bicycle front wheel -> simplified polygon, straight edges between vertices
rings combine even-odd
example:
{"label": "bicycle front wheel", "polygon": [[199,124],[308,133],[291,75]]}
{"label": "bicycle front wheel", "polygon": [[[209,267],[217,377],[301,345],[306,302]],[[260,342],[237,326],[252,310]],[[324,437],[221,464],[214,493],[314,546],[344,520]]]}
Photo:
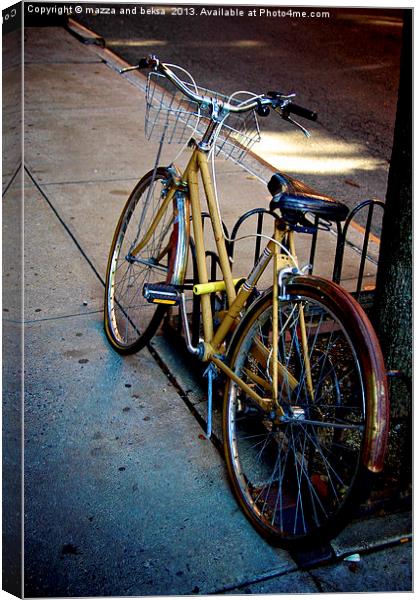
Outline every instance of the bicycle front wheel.
{"label": "bicycle front wheel", "polygon": [[160,168],[144,176],[132,192],[122,212],[114,234],[109,256],[106,276],[104,318],[106,335],[114,348],[123,355],[139,351],[155,334],[167,310],[167,306],[148,303],[143,296],[143,284],[162,283],[172,283],[174,264],[178,250],[179,236],[179,222],[175,200],[170,201],[153,232],[139,252],[133,252],[147,234],[161,207],[168,190],[167,186],[171,176],[167,169]]}
{"label": "bicycle front wheel", "polygon": [[[278,341],[272,338],[272,293],[262,297],[244,318],[233,341],[230,353],[231,369],[263,399],[273,399],[273,345],[277,341],[278,400],[264,406],[253,400],[231,379],[226,384],[223,421],[225,453],[232,486],[239,503],[256,528],[272,542],[289,548],[330,538],[344,525],[354,507],[368,491],[371,471],[380,469],[388,428],[388,402],[384,366],[377,341],[367,318],[350,296],[335,284],[310,277],[299,277],[299,282],[287,285],[288,299],[278,302]],[[372,432],[373,422],[379,420],[378,428]],[[371,437],[376,445],[371,449]]]}

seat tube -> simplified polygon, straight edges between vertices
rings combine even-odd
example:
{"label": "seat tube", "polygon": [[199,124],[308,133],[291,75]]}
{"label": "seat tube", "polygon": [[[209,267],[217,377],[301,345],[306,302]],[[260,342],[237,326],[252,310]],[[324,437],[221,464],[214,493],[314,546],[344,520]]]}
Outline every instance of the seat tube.
{"label": "seat tube", "polygon": [[[279,342],[278,327],[278,310],[279,304],[278,293],[279,257],[279,248],[276,242],[273,247],[273,288],[272,311],[272,372],[272,390],[273,400],[277,405],[278,399],[278,346]],[[274,240],[279,241],[280,239],[280,233],[275,225]]]}
{"label": "seat tube", "polygon": [[[307,332],[303,305],[300,302],[299,307],[299,318],[301,337],[301,343],[303,351],[303,355],[304,365],[306,376],[307,387],[312,400],[314,400],[314,388],[312,378],[308,343]],[[295,260],[296,254],[294,238],[294,232],[290,230],[289,235],[289,244],[290,250]]]}

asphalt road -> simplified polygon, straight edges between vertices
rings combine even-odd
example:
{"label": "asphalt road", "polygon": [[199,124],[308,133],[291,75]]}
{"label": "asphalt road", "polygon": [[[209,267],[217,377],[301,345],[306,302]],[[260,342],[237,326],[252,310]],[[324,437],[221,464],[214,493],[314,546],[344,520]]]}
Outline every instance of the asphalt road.
{"label": "asphalt road", "polygon": [[[192,9],[164,7],[165,15],[139,15],[141,5],[137,5],[137,15],[92,15],[82,14],[76,18],[103,36],[108,46],[132,63],[148,53],[155,53],[165,62],[176,63],[189,70],[200,85],[228,93],[244,88],[260,93],[273,89],[298,93],[298,103],[318,110],[320,123],[331,133],[349,142],[360,142],[366,144],[373,155],[386,160],[390,160],[398,87],[402,18],[400,10],[367,9],[316,9],[330,13],[328,17],[255,16],[209,16],[201,13],[202,4],[193,8],[195,14],[185,14]],[[292,9],[295,13],[304,11],[302,7]],[[122,5],[115,5],[118,13]]]}
{"label": "asphalt road", "polygon": [[[398,88],[402,25],[402,11],[397,9],[315,8],[320,16],[301,16],[304,11],[309,15],[314,8],[293,7],[293,16],[284,8],[262,13],[263,8],[235,7],[206,7],[202,5],[175,8],[167,6],[157,9],[139,5],[125,6],[138,14],[120,14],[122,5],[108,5],[108,14],[89,14],[86,4],[76,19],[105,38],[106,46],[133,64],[148,53],[157,54],[162,61],[180,65],[190,71],[199,85],[228,94],[244,89],[259,93],[274,90],[297,93],[296,102],[318,112],[318,123],[303,122],[314,133],[310,142],[276,116],[261,120],[262,144],[256,145],[256,152],[277,168],[301,179],[312,187],[340,199],[352,208],[366,198],[385,199],[389,161],[391,156]],[[380,235],[382,212],[377,211],[373,220],[373,233]],[[360,213],[356,220],[363,225],[366,218]],[[140,14],[149,8],[156,14]],[[251,9],[257,16],[248,16]]]}

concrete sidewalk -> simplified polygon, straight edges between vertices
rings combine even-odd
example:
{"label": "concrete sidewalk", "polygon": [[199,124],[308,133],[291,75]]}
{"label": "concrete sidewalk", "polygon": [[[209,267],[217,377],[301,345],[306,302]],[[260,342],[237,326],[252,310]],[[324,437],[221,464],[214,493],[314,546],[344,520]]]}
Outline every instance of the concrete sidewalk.
{"label": "concrete sidewalk", "polygon": [[[143,143],[144,99],[138,88],[103,61],[105,50],[80,44],[63,28],[26,29],[25,64],[25,290],[25,341],[26,351],[25,412],[25,592],[27,596],[185,595],[223,593],[303,593],[329,591],[407,591],[411,589],[411,514],[397,514],[352,524],[333,544],[337,562],[303,571],[286,551],[270,547],[250,526],[231,495],[222,458],[213,444],[206,439],[199,424],[154,357],[146,350],[125,359],[114,353],[106,342],[102,326],[103,282],[111,236],[123,204],[139,177],[152,168],[157,146]],[[222,192],[221,205],[229,231],[240,214],[251,208],[266,205],[270,195],[261,182],[230,163],[220,162],[217,183]],[[318,272],[330,275],[331,240],[322,235]],[[247,245],[237,252],[237,270],[244,269],[252,251]],[[356,269],[348,258],[344,278],[350,287]],[[5,208],[17,200],[13,184],[4,197]],[[348,562],[343,559],[356,552],[363,553],[359,563]],[[176,147],[165,149],[161,162],[168,162]],[[307,241],[302,241],[301,253],[307,252]]]}

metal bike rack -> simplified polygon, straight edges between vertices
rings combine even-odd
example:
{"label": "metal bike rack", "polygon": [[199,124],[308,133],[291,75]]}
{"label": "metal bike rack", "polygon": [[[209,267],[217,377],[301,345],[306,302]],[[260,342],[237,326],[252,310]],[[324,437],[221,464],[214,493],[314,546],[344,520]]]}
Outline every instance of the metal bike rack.
{"label": "metal bike rack", "polygon": [[[356,247],[347,240],[349,228],[353,220],[362,211],[367,211],[366,220],[361,249],[356,248],[360,255],[356,289],[352,294],[362,304],[366,305],[370,304],[374,291],[362,292],[362,282],[365,270],[366,261],[368,257],[368,247],[374,211],[378,209],[383,210],[385,205],[382,201],[371,199],[359,203],[349,214],[344,224],[336,223],[336,241],[332,280],[337,283],[341,282],[343,263],[346,246]],[[237,219],[230,234],[226,225],[222,221],[222,226],[227,240],[227,252],[229,257],[233,262],[236,242],[239,238],[240,228],[250,219],[256,217],[254,240],[254,265],[259,258],[262,246],[262,240],[261,236],[266,217],[273,218],[272,213],[263,208],[256,208],[246,212]],[[199,342],[200,328],[200,297],[193,294],[191,318],[192,342],[195,346]],[[208,270],[210,280],[214,281],[221,277],[220,263],[217,254],[211,250],[207,250],[206,255],[209,261]],[[309,254],[310,273],[313,273],[318,245],[318,231],[317,226],[314,233],[304,235],[311,235],[312,239]],[[198,278],[195,245],[191,237],[190,244],[192,263],[192,279],[186,283],[196,282]],[[208,212],[202,212],[202,218],[203,228],[210,217]],[[211,299],[213,311],[215,300],[215,293]],[[317,216],[314,221],[316,227],[319,223]],[[179,334],[181,328],[178,321]]]}
{"label": "metal bike rack", "polygon": [[[368,247],[371,230],[374,211],[378,208],[383,211],[385,206],[384,202],[374,199],[370,199],[361,202],[350,212],[343,225],[340,222],[336,223],[336,241],[332,280],[337,283],[341,283],[342,270],[345,251],[347,245],[357,249],[354,245],[347,240],[349,228],[352,222],[361,211],[367,211],[366,223],[362,241],[362,247],[359,251],[360,257],[356,289],[353,293],[354,297],[359,300],[362,292],[362,282],[365,270],[365,266],[368,255]],[[244,213],[238,220],[232,230],[231,239],[235,240],[229,244],[228,249],[229,254],[232,258],[234,254],[234,245],[240,228],[247,219],[257,215],[256,234],[262,233],[264,219],[266,215],[272,216],[270,212],[265,209],[257,208]],[[317,252],[319,218],[317,216],[314,221],[315,229],[314,233],[305,235],[312,235],[312,239],[309,257],[310,273],[313,272]],[[255,241],[254,264],[258,260],[261,248],[261,237],[255,236]]]}
{"label": "metal bike rack", "polygon": [[337,242],[333,274],[333,281],[340,283],[344,255],[347,239],[347,235],[349,227],[354,218],[362,211],[368,209],[365,230],[363,240],[356,290],[354,294],[355,298],[359,299],[362,287],[362,283],[367,255],[369,239],[371,231],[372,219],[376,207],[379,207],[383,212],[385,206],[384,202],[374,199],[369,199],[358,204],[349,214],[343,227],[338,232]]}

